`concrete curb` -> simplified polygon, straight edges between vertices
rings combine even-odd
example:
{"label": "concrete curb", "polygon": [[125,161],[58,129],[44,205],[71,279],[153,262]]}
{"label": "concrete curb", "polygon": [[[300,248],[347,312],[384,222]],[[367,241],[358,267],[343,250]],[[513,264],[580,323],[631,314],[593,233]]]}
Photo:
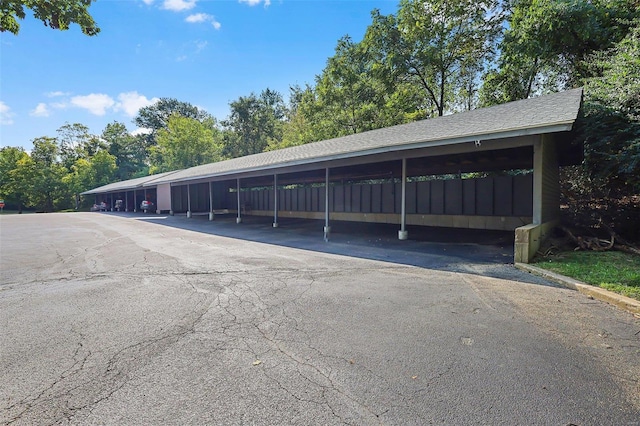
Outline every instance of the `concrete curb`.
{"label": "concrete curb", "polygon": [[529,264],[519,263],[515,263],[515,267],[521,270],[526,271],[550,280],[559,284],[567,288],[572,289],[598,300],[603,301],[616,306],[633,314],[637,317],[640,317],[640,301],[597,287],[585,283]]}

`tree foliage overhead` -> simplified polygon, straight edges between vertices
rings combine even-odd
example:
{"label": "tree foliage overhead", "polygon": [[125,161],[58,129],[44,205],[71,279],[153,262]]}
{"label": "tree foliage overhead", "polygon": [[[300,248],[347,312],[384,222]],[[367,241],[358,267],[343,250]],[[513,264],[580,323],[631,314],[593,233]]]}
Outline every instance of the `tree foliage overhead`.
{"label": "tree foliage overhead", "polygon": [[397,15],[382,16],[378,11],[373,11],[373,22],[367,31],[366,39],[374,53],[378,68],[378,75],[382,75],[385,80],[409,82],[422,90],[427,116],[441,116],[453,110],[457,101],[467,97],[465,91],[473,91],[481,72],[493,53],[494,41],[499,33],[501,21],[496,9],[498,4],[494,1],[478,2],[471,0],[401,0]]}
{"label": "tree foliage overhead", "polygon": [[174,98],[162,98],[153,104],[140,109],[133,121],[139,128],[146,129],[150,132],[145,136],[147,148],[157,145],[156,136],[161,129],[168,129],[169,119],[174,115],[179,115],[183,117],[195,119],[201,122],[211,117],[208,113],[187,102],[180,101]]}
{"label": "tree foliage overhead", "polygon": [[286,106],[280,93],[267,88],[258,95],[252,93],[248,96],[240,98],[230,103],[231,112],[228,118],[222,122],[224,129],[224,156],[232,158],[263,152],[268,146],[270,140],[280,140],[282,135],[283,121],[287,114]]}
{"label": "tree foliage overhead", "polygon": [[26,9],[30,9],[36,19],[40,20],[47,26],[53,29],[62,30],[68,30],[71,24],[75,24],[79,25],[83,33],[89,36],[97,35],[100,31],[100,29],[95,22],[88,9],[95,0],[0,0],[0,32],[10,32],[17,35],[20,29],[20,25],[19,20],[23,20],[26,16]]}
{"label": "tree foliage overhead", "polygon": [[161,172],[178,170],[218,161],[221,159],[222,143],[221,131],[216,126],[215,120],[211,118],[201,121],[178,114],[174,114],[169,118],[166,129],[159,129],[157,136],[157,145],[152,150],[152,172]]}
{"label": "tree foliage overhead", "polygon": [[502,42],[499,46],[500,56],[496,65],[484,78],[481,99],[482,106],[502,103],[544,93],[554,92],[581,85],[582,79],[594,76],[587,60],[595,52],[609,49],[626,36],[637,16],[640,4],[637,0],[596,0],[592,1],[560,0],[515,0],[506,12],[507,25]]}
{"label": "tree foliage overhead", "polygon": [[594,53],[589,59],[589,66],[597,76],[585,79],[585,95],[584,118],[580,123],[578,137],[585,142],[585,167],[589,173],[607,178],[607,183],[611,190],[640,193],[640,24],[631,30],[627,36],[611,49]]}
{"label": "tree foliage overhead", "polygon": [[118,180],[127,180],[148,173],[146,144],[144,135],[132,136],[123,123],[114,122],[107,124],[101,135],[101,140],[106,144],[109,153],[115,157],[117,169],[116,173]]}

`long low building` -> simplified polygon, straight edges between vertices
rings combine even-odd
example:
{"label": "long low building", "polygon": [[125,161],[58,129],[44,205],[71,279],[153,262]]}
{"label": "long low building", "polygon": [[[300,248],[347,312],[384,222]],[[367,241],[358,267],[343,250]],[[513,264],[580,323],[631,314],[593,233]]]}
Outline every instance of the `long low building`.
{"label": "long low building", "polygon": [[212,221],[217,213],[235,214],[238,224],[244,215],[273,216],[273,226],[278,227],[278,217],[324,219],[324,238],[329,239],[331,221],[348,221],[394,223],[399,225],[398,238],[408,239],[407,225],[515,230],[515,261],[528,263],[559,218],[559,166],[580,163],[583,147],[572,144],[572,130],[581,108],[582,88],[559,93],[361,133],[199,166],[183,170],[108,185],[85,192],[114,204],[114,199],[125,200],[125,209],[137,206],[140,194],[154,204],[157,213],[207,214]]}

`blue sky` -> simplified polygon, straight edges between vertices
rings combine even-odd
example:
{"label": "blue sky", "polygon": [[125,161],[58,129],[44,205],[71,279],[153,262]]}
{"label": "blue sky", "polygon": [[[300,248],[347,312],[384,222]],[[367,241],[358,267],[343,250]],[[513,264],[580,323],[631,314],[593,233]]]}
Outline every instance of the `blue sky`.
{"label": "blue sky", "polygon": [[75,24],[67,31],[55,31],[46,27],[28,12],[18,36],[0,32],[0,146],[21,146],[30,151],[33,139],[42,136],[56,136],[56,130],[67,122],[85,124],[93,134],[99,134],[113,120],[125,123],[131,132],[137,130],[131,120],[139,109],[162,97],[170,97],[199,106],[221,120],[229,114],[229,102],[253,92],[258,93],[268,87],[287,95],[290,85],[312,83],[333,53],[338,39],[347,34],[359,42],[371,21],[370,12],[376,7],[384,14],[395,13],[399,2],[395,0],[97,0],[89,9],[102,32],[96,37],[84,36]]}

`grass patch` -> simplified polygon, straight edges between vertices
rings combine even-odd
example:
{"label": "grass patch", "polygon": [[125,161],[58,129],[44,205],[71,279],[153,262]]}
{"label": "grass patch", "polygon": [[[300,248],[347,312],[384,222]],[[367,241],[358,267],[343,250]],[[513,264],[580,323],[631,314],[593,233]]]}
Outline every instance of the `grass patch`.
{"label": "grass patch", "polygon": [[538,258],[534,264],[539,267],[579,280],[591,285],[603,288],[635,299],[640,300],[640,257],[616,251],[599,252],[589,251],[572,251],[560,253],[546,258]]}

